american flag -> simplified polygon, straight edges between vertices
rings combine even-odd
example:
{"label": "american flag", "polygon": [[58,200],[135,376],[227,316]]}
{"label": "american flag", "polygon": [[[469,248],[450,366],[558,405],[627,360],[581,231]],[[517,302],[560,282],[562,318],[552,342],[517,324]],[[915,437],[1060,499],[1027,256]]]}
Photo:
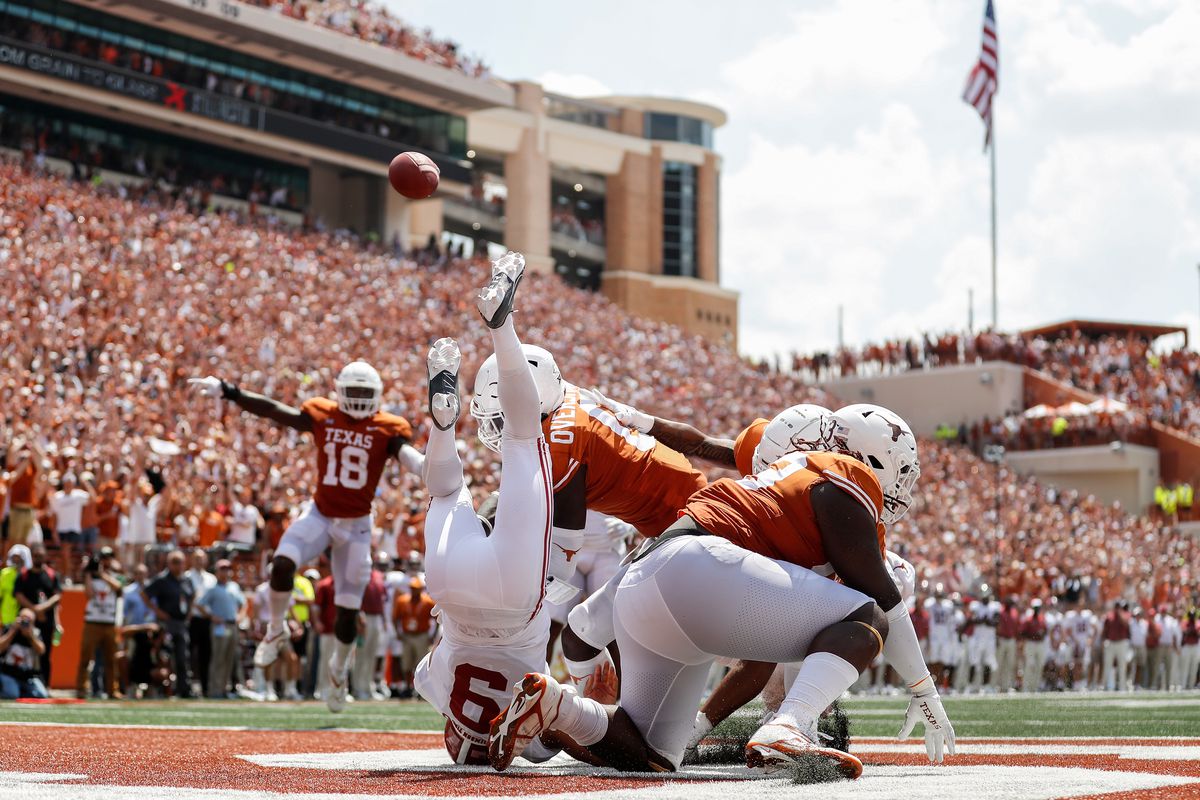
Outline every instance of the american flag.
{"label": "american flag", "polygon": [[987,0],[983,22],[981,47],[979,59],[969,75],[963,95],[963,99],[977,110],[986,125],[984,149],[990,145],[992,133],[992,108],[993,98],[998,88],[998,43],[995,16],[992,0]]}

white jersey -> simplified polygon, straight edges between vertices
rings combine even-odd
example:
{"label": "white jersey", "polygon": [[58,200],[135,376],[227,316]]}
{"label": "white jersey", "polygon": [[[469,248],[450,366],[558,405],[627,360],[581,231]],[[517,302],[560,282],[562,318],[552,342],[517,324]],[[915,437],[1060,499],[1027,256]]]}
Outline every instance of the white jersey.
{"label": "white jersey", "polygon": [[1091,610],[1087,609],[1076,610],[1072,609],[1066,612],[1062,621],[1068,635],[1077,648],[1090,646],[1094,637],[1097,625],[1095,616]]}
{"label": "white jersey", "polygon": [[925,602],[925,606],[930,616],[930,638],[954,639],[956,635],[955,611],[953,602],[947,598],[928,598]]}
{"label": "white jersey", "polygon": [[446,718],[460,737],[469,745],[457,750],[455,759],[464,764],[473,751],[486,751],[490,723],[511,701],[513,688],[529,672],[548,672],[546,657],[550,618],[548,611],[543,607],[531,622],[505,638],[490,636],[488,631],[462,627],[444,612],[438,613],[438,621],[442,628],[442,637],[431,652],[418,664],[414,674],[414,685],[418,693]]}
{"label": "white jersey", "polygon": [[1002,609],[1000,604],[994,600],[986,604],[976,601],[971,604],[971,612],[974,623],[972,637],[983,642],[994,642],[996,638],[996,626]]}

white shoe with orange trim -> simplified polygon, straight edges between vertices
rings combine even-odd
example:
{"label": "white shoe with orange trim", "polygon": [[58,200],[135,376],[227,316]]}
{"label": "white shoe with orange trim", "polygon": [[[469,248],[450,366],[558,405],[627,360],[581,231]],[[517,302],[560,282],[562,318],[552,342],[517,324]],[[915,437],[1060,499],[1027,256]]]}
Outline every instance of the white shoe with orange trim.
{"label": "white shoe with orange trim", "polygon": [[783,768],[806,756],[815,756],[829,759],[848,779],[857,779],[862,773],[862,763],[858,758],[844,751],[821,746],[815,724],[806,732],[795,726],[778,720],[773,720],[761,726],[750,739],[746,747],[746,761],[748,766],[762,768],[769,773]]}
{"label": "white shoe with orange trim", "polygon": [[508,707],[492,721],[488,743],[488,759],[495,770],[503,772],[534,738],[549,728],[557,718],[563,695],[561,686],[552,676],[529,672],[515,690],[514,698]]}

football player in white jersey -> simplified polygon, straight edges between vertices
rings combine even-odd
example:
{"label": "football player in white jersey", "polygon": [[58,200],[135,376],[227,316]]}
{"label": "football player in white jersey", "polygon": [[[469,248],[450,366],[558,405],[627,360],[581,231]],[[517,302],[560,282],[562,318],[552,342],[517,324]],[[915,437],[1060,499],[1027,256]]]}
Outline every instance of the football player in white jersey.
{"label": "football player in white jersey", "polygon": [[[543,603],[550,557],[552,489],[537,388],[511,319],[513,299],[524,272],[524,257],[512,251],[493,263],[491,282],[480,291],[476,304],[490,331],[498,365],[498,393],[504,412],[501,482],[493,520],[477,517],[470,490],[466,484],[454,432],[461,410],[456,384],[461,358],[457,343],[446,337],[435,342],[428,353],[429,409],[434,423],[425,455],[425,482],[431,499],[425,522],[425,573],[428,592],[437,604],[442,640],[418,665],[414,678],[415,690],[446,717],[445,744],[449,755],[459,764],[486,765],[488,726],[508,701],[512,687],[528,672],[545,670],[550,616]],[[534,739],[523,755],[540,761],[554,754]]]}
{"label": "football player in white jersey", "polygon": [[937,684],[942,685],[946,679],[948,670],[956,663],[957,632],[955,625],[955,611],[953,601],[946,596],[942,584],[936,584],[934,596],[925,599],[925,607],[929,615],[928,657],[931,672]]}
{"label": "football player in white jersey", "polygon": [[971,604],[971,616],[973,620],[973,631],[967,643],[967,664],[971,670],[970,687],[972,691],[981,690],[984,685],[991,686],[995,684],[997,665],[997,646],[996,627],[998,623],[1001,606],[993,597],[987,596],[980,601],[976,601]]}
{"label": "football player in white jersey", "polygon": [[1082,599],[1075,607],[1070,609],[1063,615],[1062,622],[1066,637],[1072,649],[1071,680],[1074,689],[1086,689],[1092,660],[1092,648],[1097,626],[1094,613],[1083,605]]}

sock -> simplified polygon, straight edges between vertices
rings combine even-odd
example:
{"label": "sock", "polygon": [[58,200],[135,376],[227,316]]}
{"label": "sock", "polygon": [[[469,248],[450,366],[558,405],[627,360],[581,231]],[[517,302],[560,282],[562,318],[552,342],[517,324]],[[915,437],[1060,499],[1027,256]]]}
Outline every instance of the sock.
{"label": "sock", "polygon": [[711,732],[714,726],[703,711],[698,711],[694,723],[692,732],[687,747],[688,750],[696,748],[701,740]]}
{"label": "sock", "polygon": [[294,680],[285,680],[284,683],[284,688],[285,694],[293,694],[298,693],[297,688],[297,682]]}
{"label": "sock", "polygon": [[268,602],[270,616],[266,633],[268,637],[278,634],[285,626],[284,620],[291,603],[292,591],[277,591],[270,588]]}
{"label": "sock", "polygon": [[542,763],[552,758],[560,752],[560,749],[552,749],[544,744],[539,737],[534,737],[520,755],[524,759],[533,763]]}
{"label": "sock", "polygon": [[515,439],[533,439],[541,434],[541,414],[539,394],[524,352],[510,316],[500,328],[490,330],[498,368],[498,398],[504,414],[505,432]]}
{"label": "sock", "polygon": [[795,680],[781,705],[776,719],[787,724],[793,724],[802,730],[807,729],[825,709],[858,679],[859,671],[842,657],[826,652],[816,652],[806,657]]}
{"label": "sock", "polygon": [[254,667],[252,673],[252,678],[255,689],[260,692],[264,692],[266,687],[266,679],[262,668]]}
{"label": "sock", "polygon": [[457,448],[454,429],[443,430],[431,426],[423,466],[423,476],[430,495],[434,497],[446,497],[458,492],[463,483],[463,467]]}
{"label": "sock", "polygon": [[562,689],[563,696],[558,715],[552,729],[563,733],[582,746],[592,745],[600,741],[608,731],[609,718],[605,707],[595,701],[580,696],[574,687],[565,685]]}
{"label": "sock", "polygon": [[335,671],[339,676],[344,676],[348,671],[355,644],[354,642],[349,643],[345,643],[335,639],[334,651],[331,661],[331,669]]}
{"label": "sock", "polygon": [[574,686],[581,697],[586,695],[595,671],[600,666],[610,660],[607,650],[601,650],[598,654],[584,661],[572,661],[564,656],[563,661],[568,673],[570,684]]}

